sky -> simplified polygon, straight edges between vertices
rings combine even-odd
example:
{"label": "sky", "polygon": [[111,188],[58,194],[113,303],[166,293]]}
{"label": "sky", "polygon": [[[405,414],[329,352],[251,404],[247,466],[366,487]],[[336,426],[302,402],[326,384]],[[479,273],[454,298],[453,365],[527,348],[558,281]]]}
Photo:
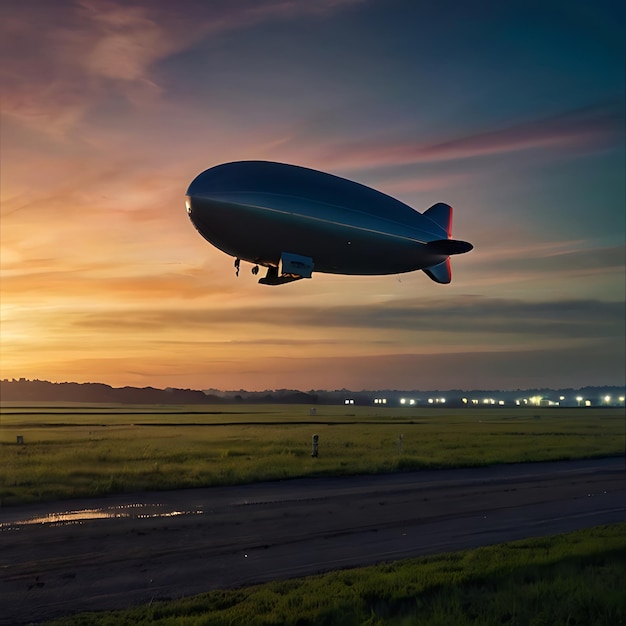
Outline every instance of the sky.
{"label": "sky", "polygon": [[[0,18],[0,305],[0,377],[200,389],[517,389],[625,384],[625,368],[625,6],[619,1],[416,2],[412,0],[209,0],[205,1],[25,0],[2,3]],[[236,278],[232,259],[202,239],[188,220],[183,197],[197,173],[221,163],[249,159],[277,161],[313,168],[354,180],[397,198],[421,212],[440,200],[454,206],[453,237],[471,242],[475,250],[452,259],[452,284],[435,284],[421,271],[395,276],[345,276],[321,274],[280,287],[260,286],[245,262]]]}

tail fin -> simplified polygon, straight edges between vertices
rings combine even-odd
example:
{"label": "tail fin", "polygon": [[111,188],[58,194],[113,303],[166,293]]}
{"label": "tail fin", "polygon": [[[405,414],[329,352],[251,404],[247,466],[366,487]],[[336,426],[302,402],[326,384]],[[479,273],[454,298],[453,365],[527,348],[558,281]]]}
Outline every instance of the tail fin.
{"label": "tail fin", "polygon": [[435,282],[442,284],[450,284],[452,277],[450,259],[446,257],[446,260],[436,265],[423,269],[424,273]]}
{"label": "tail fin", "polygon": [[432,206],[422,214],[430,219],[446,231],[448,238],[451,237],[452,231],[452,208],[450,205],[440,202]]}

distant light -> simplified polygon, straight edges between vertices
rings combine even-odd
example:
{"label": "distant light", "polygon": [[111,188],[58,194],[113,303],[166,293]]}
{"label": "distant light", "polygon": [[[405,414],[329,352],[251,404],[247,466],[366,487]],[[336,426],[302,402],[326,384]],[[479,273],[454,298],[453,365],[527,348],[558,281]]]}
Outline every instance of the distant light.
{"label": "distant light", "polygon": [[584,405],[587,407],[591,406],[591,401],[589,400],[585,400]]}
{"label": "distant light", "polygon": [[607,403],[609,403],[611,399],[611,396],[610,395],[606,395],[604,398],[604,401]]}
{"label": "distant light", "polygon": [[502,400],[501,400],[497,403],[501,406],[505,404],[506,403]]}
{"label": "distant light", "polygon": [[406,398],[401,398],[400,400],[400,404],[405,405],[406,403]]}
{"label": "distant light", "polygon": [[446,402],[446,399],[444,398],[440,398],[439,402],[444,403]]}
{"label": "distant light", "polygon": [[521,403],[520,402],[520,401],[521,400],[516,400],[515,403],[518,407]]}
{"label": "distant light", "polygon": [[625,396],[620,396],[619,399],[620,402],[624,402],[625,400]]}
{"label": "distant light", "polygon": [[462,400],[463,404],[467,404],[468,403],[468,399],[466,398],[462,398]]}
{"label": "distant light", "polygon": [[411,405],[415,405],[415,401],[416,403],[415,399],[410,399],[409,404]]}
{"label": "distant light", "polygon": [[564,399],[565,401],[565,396],[561,395],[560,397],[559,395],[559,400],[563,401]]}
{"label": "distant light", "polygon": [[433,404],[434,403],[434,399],[430,398],[429,397],[428,402],[429,404]]}

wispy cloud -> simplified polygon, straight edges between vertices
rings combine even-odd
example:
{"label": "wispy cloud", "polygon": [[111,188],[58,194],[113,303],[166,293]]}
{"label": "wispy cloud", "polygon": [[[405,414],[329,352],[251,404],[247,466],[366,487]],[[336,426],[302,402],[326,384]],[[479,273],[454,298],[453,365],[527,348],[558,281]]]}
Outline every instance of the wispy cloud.
{"label": "wispy cloud", "polygon": [[390,141],[386,139],[334,144],[329,147],[324,156],[333,165],[348,167],[365,167],[375,165],[397,165],[410,163],[423,164],[491,156],[501,156],[529,150],[550,150],[571,155],[582,154],[589,151],[619,145],[623,142],[623,108],[619,102],[599,104],[491,130],[487,129],[481,132],[436,143],[426,143],[417,139]]}
{"label": "wispy cloud", "polygon": [[81,313],[74,319],[78,327],[137,330],[177,328],[193,329],[210,328],[274,328],[278,333],[290,323],[302,331],[314,329],[357,329],[372,331],[389,330],[395,332],[410,331],[427,334],[435,332],[450,334],[480,333],[483,337],[487,335],[500,336],[504,334],[533,337],[544,336],[578,340],[623,335],[624,302],[605,302],[593,300],[569,300],[550,302],[527,302],[504,298],[459,297],[445,300],[417,299],[354,306],[286,307],[251,306],[245,307],[212,307],[152,309],[144,307],[140,315],[119,315],[119,310],[112,313]]}
{"label": "wispy cloud", "polygon": [[326,16],[360,0],[329,0],[313,3],[280,0],[198,3],[188,12],[183,5],[166,2],[122,2],[118,0],[78,0],[63,2],[15,5],[2,21],[0,33],[0,56],[3,60],[0,77],[3,94],[2,114],[10,116],[29,127],[61,139],[80,122],[91,109],[118,95],[142,107],[149,106],[164,88],[153,72],[154,64],[171,55],[188,49],[204,38],[230,31],[248,28],[269,21],[311,15]]}
{"label": "wispy cloud", "polygon": [[[86,28],[82,31],[67,31],[61,36],[67,44],[73,44],[78,48],[87,50],[88,54],[79,60],[85,70],[93,76],[114,80],[130,82],[144,82],[154,85],[148,78],[149,67],[157,60],[176,50],[181,44],[176,41],[165,25],[158,24],[151,16],[147,6],[118,5],[114,3],[95,0],[84,0],[79,4]],[[89,44],[84,40],[88,34],[92,40]]]}

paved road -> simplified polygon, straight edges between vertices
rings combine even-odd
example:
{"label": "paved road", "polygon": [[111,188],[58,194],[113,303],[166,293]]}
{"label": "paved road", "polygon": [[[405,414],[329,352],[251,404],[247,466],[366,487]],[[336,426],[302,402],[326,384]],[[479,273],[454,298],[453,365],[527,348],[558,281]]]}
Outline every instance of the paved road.
{"label": "paved road", "polygon": [[462,470],[446,470],[328,479],[303,479],[234,487],[147,493],[0,509],[0,624],[18,624],[89,610],[119,608],[159,599],[174,598],[206,591],[419,555],[441,552],[560,532],[626,520],[626,478],[624,458],[564,462],[508,465]]}

